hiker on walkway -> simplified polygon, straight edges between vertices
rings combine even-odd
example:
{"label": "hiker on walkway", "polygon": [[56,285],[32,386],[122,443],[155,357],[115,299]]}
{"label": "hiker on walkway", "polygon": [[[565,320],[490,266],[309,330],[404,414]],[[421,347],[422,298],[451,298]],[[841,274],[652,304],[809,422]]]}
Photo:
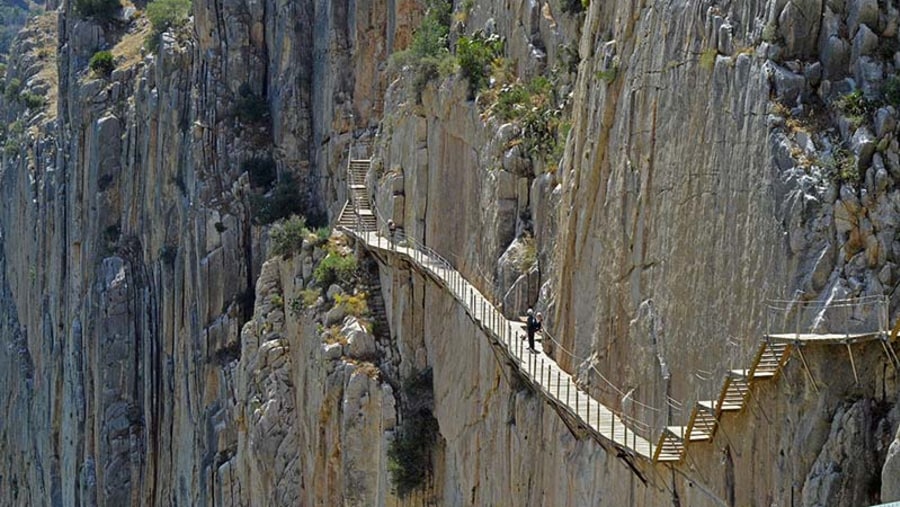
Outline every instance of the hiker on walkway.
{"label": "hiker on walkway", "polygon": [[392,246],[393,247],[395,243],[395,239],[396,225],[393,220],[388,220],[388,224],[387,222],[389,232],[390,242]]}
{"label": "hiker on walkway", "polygon": [[540,313],[535,316],[533,311],[530,307],[527,311],[526,329],[529,345],[529,350],[534,353],[536,351],[534,343],[534,337],[535,333],[541,330],[542,326],[541,320],[542,318]]}

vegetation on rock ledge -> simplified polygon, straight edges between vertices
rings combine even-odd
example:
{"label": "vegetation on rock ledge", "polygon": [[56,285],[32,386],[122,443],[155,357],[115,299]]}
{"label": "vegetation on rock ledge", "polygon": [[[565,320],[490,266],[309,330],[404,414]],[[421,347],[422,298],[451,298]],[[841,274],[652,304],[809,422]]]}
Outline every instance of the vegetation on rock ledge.
{"label": "vegetation on rock ledge", "polygon": [[414,373],[403,382],[401,389],[401,421],[395,434],[388,447],[388,469],[396,494],[402,498],[422,487],[433,472],[433,452],[439,436],[439,425],[432,412],[433,398],[433,382],[431,370],[428,369],[418,373]]}

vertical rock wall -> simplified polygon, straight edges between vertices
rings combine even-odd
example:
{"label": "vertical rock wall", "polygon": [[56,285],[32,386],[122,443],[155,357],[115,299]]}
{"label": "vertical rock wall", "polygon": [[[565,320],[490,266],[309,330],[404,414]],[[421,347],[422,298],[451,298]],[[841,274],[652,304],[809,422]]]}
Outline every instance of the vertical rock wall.
{"label": "vertical rock wall", "polygon": [[[40,58],[47,27],[27,33],[8,70],[28,91],[51,92],[43,109],[0,98],[7,121],[22,120],[4,147],[0,184],[0,403],[0,460],[0,502],[4,505],[135,505],[416,504],[631,505],[860,504],[891,496],[891,462],[878,477],[898,418],[891,409],[897,381],[877,349],[859,347],[860,387],[845,361],[824,349],[809,352],[814,378],[834,380],[814,389],[794,361],[779,382],[761,387],[750,410],[726,420],[714,443],[692,450],[691,466],[672,469],[625,464],[616,453],[574,434],[495,357],[488,343],[448,295],[401,263],[382,259],[381,281],[393,339],[375,371],[350,352],[369,340],[334,347],[307,317],[292,315],[285,305],[309,283],[312,254],[264,265],[265,230],[253,224],[243,161],[271,154],[280,173],[298,177],[306,205],[335,213],[343,203],[344,153],[353,140],[379,134],[371,184],[380,210],[439,251],[515,316],[529,303],[550,309],[549,328],[580,360],[561,359],[596,396],[605,396],[585,367],[593,364],[658,408],[669,394],[688,403],[703,393],[695,371],[722,369],[729,339],[745,353],[762,331],[764,298],[808,289],[829,294],[872,294],[893,282],[891,167],[893,112],[880,113],[877,155],[862,131],[853,150],[871,156],[861,186],[827,186],[791,165],[792,146],[772,132],[787,124],[771,117],[770,93],[799,100],[816,81],[806,13],[827,9],[835,28],[823,47],[843,48],[842,23],[861,32],[858,54],[821,53],[828,81],[849,72],[874,91],[862,25],[890,38],[892,10],[874,17],[869,2],[847,2],[847,8],[816,3],[742,1],[714,7],[692,2],[592,2],[585,15],[562,14],[559,2],[476,2],[456,29],[499,33],[517,76],[530,78],[560,63],[579,36],[580,67],[571,98],[572,132],[556,173],[509,146],[517,127],[486,118],[457,75],[430,83],[417,104],[386,72],[386,56],[406,44],[424,9],[421,1],[195,2],[190,26],[165,34],[152,55],[135,50],[148,29],[145,19],[126,17],[108,26],[76,18],[69,3],[59,11],[55,66]],[[384,454],[398,415],[391,382],[427,367],[434,372],[434,413],[439,425],[434,478],[417,497],[402,501],[390,493]],[[535,234],[537,266],[517,279],[510,253],[527,229]],[[246,122],[234,108],[248,94],[268,100],[265,122]],[[86,70],[90,56],[111,47],[120,65],[107,79]],[[799,81],[767,58],[801,58]],[[364,331],[341,322],[348,336]]]}

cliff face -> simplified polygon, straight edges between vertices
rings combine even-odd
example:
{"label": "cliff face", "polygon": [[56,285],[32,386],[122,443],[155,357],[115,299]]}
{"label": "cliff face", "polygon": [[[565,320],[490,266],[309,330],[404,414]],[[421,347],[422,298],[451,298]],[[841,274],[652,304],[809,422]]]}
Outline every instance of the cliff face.
{"label": "cliff face", "polygon": [[[755,392],[753,408],[731,417],[711,445],[693,448],[689,468],[632,467],[612,450],[576,435],[495,356],[484,336],[441,288],[393,258],[368,259],[361,283],[378,327],[344,316],[334,295],[355,289],[318,285],[315,268],[331,250],[310,240],[290,258],[272,258],[268,227],[259,224],[260,160],[282,181],[294,178],[300,191],[291,202],[312,221],[335,217],[345,202],[346,150],[358,140],[374,140],[368,184],[379,212],[444,255],[512,317],[533,304],[547,313],[557,359],[594,395],[614,405],[620,402],[588,368],[594,366],[649,407],[654,423],[683,424],[685,415],[661,412],[669,396],[688,404],[707,394],[697,371],[718,373],[736,357],[745,361],[764,330],[766,297],[802,295],[806,299],[892,294],[897,280],[897,110],[884,85],[897,71],[897,8],[872,2],[735,2],[713,7],[690,2],[542,2],[458,2],[452,15],[451,42],[474,32],[502,37],[504,66],[493,63],[495,86],[472,101],[466,81],[453,68],[411,93],[409,71],[388,66],[388,55],[409,46],[427,5],[413,1],[194,1],[191,22],[162,34],[158,50],[141,50],[150,22],[128,8],[106,23],[82,19],[68,3],[33,20],[19,36],[0,103],[6,122],[0,184],[0,505],[501,505],[695,505],[748,504],[857,505],[896,498],[896,375],[876,346],[855,346],[859,384],[843,354],[816,348],[806,355],[818,391],[795,360],[780,379]],[[439,428],[429,456],[433,475],[409,497],[395,495],[388,450],[409,407],[404,379],[431,370],[429,408]],[[562,143],[549,157],[526,149],[533,127],[498,113],[498,89],[552,75]],[[88,70],[88,61],[100,48],[112,51],[117,68],[105,77]],[[862,113],[846,106],[845,96],[858,87],[866,96]],[[315,288],[323,301],[297,308]]]}

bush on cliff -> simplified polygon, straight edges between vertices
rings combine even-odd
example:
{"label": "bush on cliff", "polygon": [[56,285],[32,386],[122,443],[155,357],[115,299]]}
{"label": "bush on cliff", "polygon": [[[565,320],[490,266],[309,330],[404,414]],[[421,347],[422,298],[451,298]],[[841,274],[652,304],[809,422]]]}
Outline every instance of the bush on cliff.
{"label": "bush on cliff", "polygon": [[302,214],[301,199],[296,181],[292,177],[288,176],[283,179],[269,192],[262,195],[254,194],[249,198],[254,222],[259,225],[269,225],[280,219],[286,218],[294,214]]}
{"label": "bush on cliff", "polygon": [[171,29],[178,28],[184,25],[190,14],[191,0],[155,0],[147,5],[146,12],[147,17],[151,22],[153,29],[147,35],[145,41],[145,48],[154,52],[158,49],[161,39],[162,34]]}
{"label": "bush on cliff", "polygon": [[503,49],[503,40],[496,36],[486,37],[479,32],[471,36],[461,36],[458,41],[456,51],[461,73],[469,82],[469,95],[473,100],[477,93],[489,84],[490,70],[495,60],[501,57]]}
{"label": "bush on cliff", "polygon": [[329,252],[326,256],[315,268],[313,275],[318,285],[323,288],[327,288],[333,284],[348,285],[352,284],[356,275],[358,265],[355,255],[343,255],[339,252],[334,250]]}
{"label": "bush on cliff", "polygon": [[421,102],[421,94],[428,82],[441,76],[450,74],[455,67],[456,63],[455,59],[449,50],[448,39],[451,20],[452,5],[446,0],[429,0],[426,14],[420,26],[415,32],[412,42],[407,50],[397,52],[392,55],[390,63],[392,68],[398,71],[408,67],[412,74],[412,92],[417,102]]}
{"label": "bush on cliff", "polygon": [[75,9],[78,14],[83,17],[88,17],[100,19],[110,19],[114,17],[117,12],[121,7],[119,0],[75,0]]}
{"label": "bush on cliff", "polygon": [[312,233],[307,229],[305,217],[294,215],[284,221],[273,226],[269,233],[269,237],[271,241],[271,251],[273,255],[290,256],[297,252],[301,249],[304,239]]}
{"label": "bush on cliff", "polygon": [[97,76],[108,77],[115,68],[114,58],[111,51],[97,51],[91,58],[89,62],[89,67]]}
{"label": "bush on cliff", "polygon": [[190,12],[191,4],[191,0],[154,0],[147,5],[146,12],[148,18],[153,26],[155,32],[162,33],[172,28],[181,26],[188,18]]}
{"label": "bush on cliff", "polygon": [[243,83],[240,88],[235,102],[234,113],[239,119],[245,123],[252,124],[257,124],[269,117],[269,109],[267,99],[253,92],[252,87],[247,83]]}
{"label": "bush on cliff", "polygon": [[432,412],[433,398],[433,383],[430,369],[412,375],[403,381],[401,388],[401,421],[388,447],[388,469],[395,492],[401,498],[422,487],[433,472],[433,451],[439,438],[439,425]]}

